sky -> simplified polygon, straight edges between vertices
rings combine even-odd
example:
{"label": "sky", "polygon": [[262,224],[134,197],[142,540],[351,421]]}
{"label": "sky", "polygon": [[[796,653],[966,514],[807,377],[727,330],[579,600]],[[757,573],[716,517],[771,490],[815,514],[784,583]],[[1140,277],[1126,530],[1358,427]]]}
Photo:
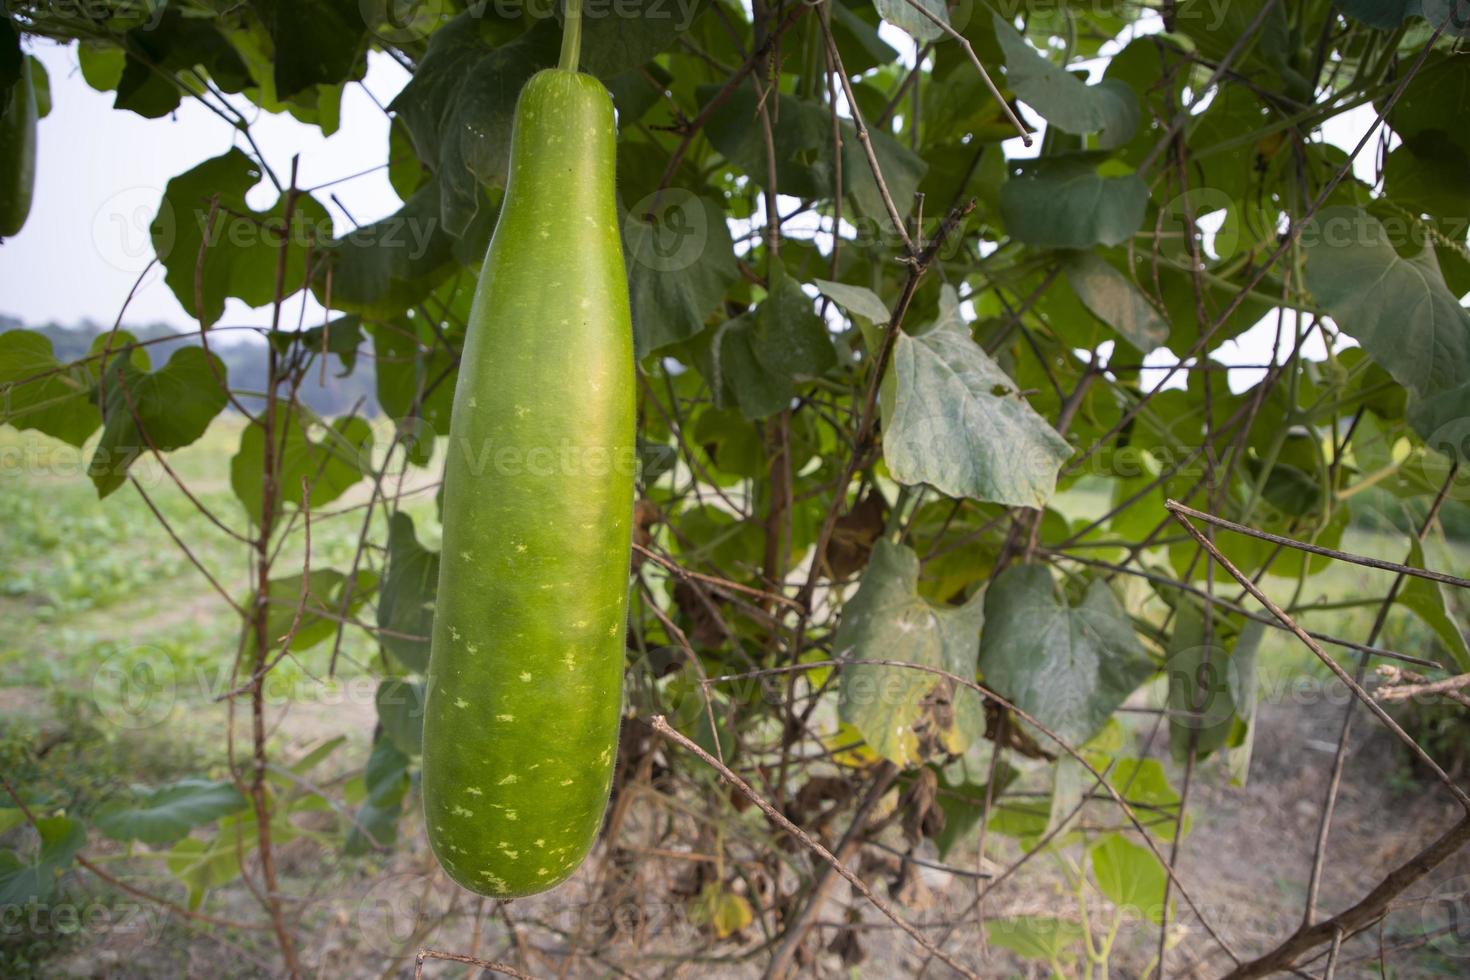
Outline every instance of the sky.
{"label": "sky", "polygon": [[[54,111],[39,123],[37,180],[33,210],[23,231],[0,246],[0,311],[34,324],[53,320],[67,325],[85,319],[111,324],[152,255],[147,230],[169,179],[229,150],[238,137],[232,126],[194,101],[186,100],[173,117],[153,120],[112,108],[113,95],[90,89],[79,72],[75,48],[40,42],[30,48],[48,68]],[[233,100],[255,120],[251,130],[267,161],[278,174],[289,174],[293,154],[300,154],[300,182],[305,188],[357,174],[387,160],[389,120],[376,102],[386,106],[409,79],[408,73],[386,56],[374,54],[364,84],[345,89],[340,130],[330,138],[286,115],[274,116],[250,106],[243,98]],[[354,225],[328,195],[335,194],[359,224],[391,215],[400,205],[383,168],[336,185],[319,197],[327,205],[340,232]],[[154,267],[127,308],[127,323],[165,322],[182,329],[192,321]],[[221,324],[258,325],[269,323],[269,308],[253,310],[231,299]],[[265,182],[246,198],[253,207],[264,208],[276,201],[275,189]],[[320,317],[320,307],[308,310],[309,323]]]}
{"label": "sky", "polygon": [[[168,179],[233,146],[239,137],[229,123],[188,99],[172,117],[152,120],[112,108],[112,94],[91,90],[77,68],[76,49],[39,41],[30,46],[49,71],[54,111],[40,123],[38,173],[33,211],[22,233],[0,245],[0,311],[31,323],[114,322],[152,255],[146,231]],[[255,121],[251,129],[268,163],[279,173],[289,173],[292,155],[300,155],[301,185],[307,187],[343,180],[318,196],[329,208],[339,232],[392,214],[400,205],[383,168],[371,170],[387,158],[388,118],[383,109],[410,79],[408,73],[388,56],[373,54],[364,83],[345,89],[340,130],[330,138],[286,115],[269,115],[239,98],[234,101]],[[163,281],[161,268],[156,266],[142,280],[123,317],[128,324],[164,322],[184,330],[192,321]],[[1236,363],[1260,363],[1267,359],[1276,328],[1273,316],[1216,355]],[[1372,106],[1363,106],[1331,120],[1324,130],[1326,140],[1350,149],[1373,122]],[[221,326],[263,325],[269,323],[270,308],[251,309],[230,299]],[[912,62],[913,42],[885,23],[884,37]],[[318,323],[325,313],[308,296],[304,312],[298,297],[288,312]],[[247,200],[261,210],[275,201],[275,189],[263,182]],[[1354,166],[1359,176],[1372,180],[1372,154],[1366,151]],[[1017,139],[1006,150],[1013,155],[1022,149]],[[1137,26],[1139,33],[1151,32],[1146,22]],[[796,202],[782,201],[783,212]]]}

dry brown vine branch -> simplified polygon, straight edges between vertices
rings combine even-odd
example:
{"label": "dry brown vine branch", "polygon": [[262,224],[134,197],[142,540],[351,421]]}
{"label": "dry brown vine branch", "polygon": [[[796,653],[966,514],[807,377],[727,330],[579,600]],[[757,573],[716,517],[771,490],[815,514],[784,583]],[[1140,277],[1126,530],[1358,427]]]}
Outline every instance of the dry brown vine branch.
{"label": "dry brown vine branch", "polygon": [[763,811],[769,819],[795,838],[830,866],[889,919],[927,951],[970,980],[978,980],[978,976],[945,952],[937,948],[854,873],[826,848],[783,815],[744,780],[694,742],[671,727],[661,714],[652,719],[651,726],[656,732],[694,754],[717,771],[719,776]]}

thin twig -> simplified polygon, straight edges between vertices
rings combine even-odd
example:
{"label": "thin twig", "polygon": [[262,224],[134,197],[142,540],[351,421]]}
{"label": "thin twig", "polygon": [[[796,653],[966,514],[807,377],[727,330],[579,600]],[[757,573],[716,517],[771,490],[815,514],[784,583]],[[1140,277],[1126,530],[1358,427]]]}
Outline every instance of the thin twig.
{"label": "thin twig", "polygon": [[1171,500],[1165,505],[1179,522],[1256,600],[1260,602],[1307,645],[1318,657],[1381,722],[1439,779],[1462,806],[1470,813],[1470,798],[1423,748],[1399,726],[1373,698],[1311,637],[1283,610],[1205,537],[1188,518],[1189,509]]}
{"label": "thin twig", "polygon": [[696,755],[717,771],[721,778],[734,787],[764,812],[768,818],[794,837],[829,865],[882,913],[926,950],[970,980],[979,980],[978,975],[962,965],[948,954],[937,948],[881,898],[860,878],[843,864],[827,849],[776,809],[740,777],[694,742],[672,728],[661,714],[652,719],[652,729]]}
{"label": "thin twig", "polygon": [[1312,554],[1350,563],[1463,588],[1470,589],[1470,579],[1404,564],[1331,549],[1263,531],[1198,510],[1171,500],[1167,505],[1174,513],[1256,538],[1282,545]]}

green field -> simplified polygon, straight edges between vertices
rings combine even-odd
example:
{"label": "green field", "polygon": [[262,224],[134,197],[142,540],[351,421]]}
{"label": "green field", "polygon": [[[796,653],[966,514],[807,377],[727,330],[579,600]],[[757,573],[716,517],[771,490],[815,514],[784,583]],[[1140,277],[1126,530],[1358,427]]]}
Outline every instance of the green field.
{"label": "green field", "polygon": [[[0,431],[0,610],[8,627],[0,644],[0,768],[32,797],[85,817],[133,783],[156,784],[201,772],[220,778],[228,772],[227,705],[215,699],[231,688],[240,621],[170,536],[136,488],[126,486],[102,503],[84,474],[86,455],[34,434]],[[334,636],[291,656],[271,674],[272,755],[290,761],[344,732],[347,738],[314,776],[324,790],[350,800],[372,737],[378,649],[366,632],[347,626],[334,678],[328,675]],[[1367,637],[1390,573],[1336,564],[1303,582],[1268,577],[1267,589],[1281,601],[1294,600],[1305,626],[1352,639]],[[143,460],[133,471],[171,530],[237,602],[250,593],[248,551],[216,527],[155,463]],[[1258,681],[1262,702],[1335,715],[1343,691],[1312,653],[1286,632],[1269,630],[1263,643]],[[170,457],[175,474],[197,500],[235,531],[247,531],[247,520],[229,485],[230,463],[242,429],[235,417],[223,416],[199,443]],[[311,568],[346,570],[352,562],[370,486],[365,480],[311,522]],[[292,886],[369,893],[385,870],[377,857],[292,867],[289,848],[285,859]],[[0,972],[15,976],[68,955],[95,956],[95,941],[31,933],[21,945],[4,946]],[[1394,609],[1378,644],[1430,659],[1445,656],[1433,634],[1407,608]],[[402,499],[427,547],[438,546],[431,467]],[[1347,531],[1344,549],[1388,559],[1402,559],[1408,544],[1403,534],[1358,528]],[[149,946],[148,970],[165,970],[197,940],[187,926],[164,917],[159,926],[174,937]],[[1106,498],[1084,484],[1058,497],[1057,505],[1073,520],[1105,511]],[[1463,574],[1470,570],[1470,553],[1433,535],[1427,549],[1429,564]],[[1442,718],[1419,733],[1439,750],[1463,751],[1464,724],[1444,726]],[[208,908],[250,915],[251,896],[236,887],[210,894]],[[104,860],[145,860],[144,878],[159,893],[178,894],[163,866],[148,876],[145,863],[163,856],[112,852]],[[299,521],[275,574],[299,572],[307,538]],[[415,842],[399,859],[425,861],[416,812],[408,814],[404,831]],[[318,908],[306,930],[331,932],[333,912]],[[82,876],[67,886],[80,896],[109,893]],[[233,941],[256,944],[262,961],[273,955],[266,935],[250,935]],[[1123,580],[1118,586],[1129,599],[1147,594],[1142,582]],[[1165,686],[1156,681],[1144,700],[1161,705]],[[369,548],[362,567],[380,569],[382,555]],[[1402,762],[1390,781],[1412,782],[1414,775]],[[383,540],[382,508],[376,509],[373,540]],[[1452,614],[1466,621],[1464,601],[1451,596]],[[1146,716],[1123,716],[1129,728],[1143,731]],[[1356,655],[1329,647],[1349,667]],[[1239,590],[1221,581],[1220,592],[1234,599]],[[259,975],[248,964],[231,976]],[[161,687],[170,695],[165,706],[156,701]],[[249,741],[237,717],[238,742]]]}

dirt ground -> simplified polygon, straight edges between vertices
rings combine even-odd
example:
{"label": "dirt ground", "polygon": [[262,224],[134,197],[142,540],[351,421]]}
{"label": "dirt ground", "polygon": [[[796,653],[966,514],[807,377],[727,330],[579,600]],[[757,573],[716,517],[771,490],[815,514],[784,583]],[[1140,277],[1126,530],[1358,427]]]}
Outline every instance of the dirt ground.
{"label": "dirt ground", "polygon": [[[693,863],[673,855],[632,855],[616,867],[592,859],[579,877],[551,894],[497,908],[453,887],[436,869],[415,819],[408,819],[398,851],[381,861],[322,862],[323,848],[302,839],[284,846],[279,859],[285,887],[296,899],[303,961],[314,977],[412,977],[412,953],[423,945],[507,961],[535,977],[559,976],[569,945],[585,952],[562,976],[758,977],[766,959],[761,936],[754,926],[719,943],[690,918],[691,898],[668,895],[686,879]],[[1223,766],[1206,762],[1194,774],[1189,811],[1193,822],[1177,865],[1187,892],[1225,942],[1243,958],[1265,951],[1300,923],[1318,812],[1328,779],[1343,705],[1327,700],[1313,704],[1262,704],[1250,782],[1232,787]],[[1405,763],[1388,736],[1359,710],[1321,892],[1324,915],[1352,903],[1457,817],[1454,803],[1426,782],[1406,779]],[[46,977],[270,977],[275,960],[269,933],[222,932],[138,906],[128,922],[75,934],[45,966]],[[1383,940],[1390,977],[1470,976],[1470,935],[1425,934],[1452,924],[1452,907],[1435,896],[1470,890],[1470,853],[1463,852],[1400,899],[1384,927]],[[840,881],[818,919],[824,952],[801,968],[804,976],[913,977],[921,973],[924,952]],[[1060,894],[1055,866],[1037,859],[986,899],[987,917],[1077,915],[1070,896]],[[974,898],[975,884],[938,870],[922,869],[901,896],[903,912],[937,939]],[[296,748],[349,727],[366,741],[374,721],[372,705],[299,705],[279,720],[281,737]],[[1181,900],[1168,960],[1170,977],[1216,977],[1230,962]],[[944,946],[983,977],[1047,977],[1052,971],[988,944],[975,926],[957,928]],[[1156,952],[1158,928],[1136,921],[1125,925],[1112,959],[1113,976],[1139,977]],[[1377,931],[1345,944],[1334,977],[1379,976]],[[215,916],[260,921],[255,901],[239,884],[211,893],[205,908]],[[5,714],[45,712],[38,692],[8,689],[0,701]],[[634,805],[625,841],[657,812]],[[430,964],[425,976],[473,976],[456,964]],[[129,880],[176,896],[164,876],[133,876]],[[612,898],[593,902],[589,890],[600,868]],[[997,870],[1020,852],[1003,840],[990,866]],[[937,961],[923,975],[942,978],[956,975]],[[949,857],[959,867],[974,867],[974,851]],[[103,894],[84,876],[71,892]],[[1305,975],[1323,977],[1325,961],[1317,961]],[[886,896],[882,875],[873,874],[875,888]]]}

